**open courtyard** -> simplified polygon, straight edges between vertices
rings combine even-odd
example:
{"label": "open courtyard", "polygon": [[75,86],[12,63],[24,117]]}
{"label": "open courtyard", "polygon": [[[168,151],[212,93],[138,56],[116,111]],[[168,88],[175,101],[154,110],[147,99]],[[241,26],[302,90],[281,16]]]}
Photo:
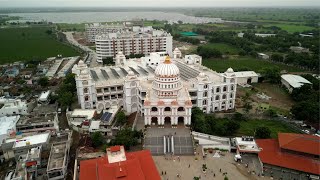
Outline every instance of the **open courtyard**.
{"label": "open courtyard", "polygon": [[[194,156],[153,156],[154,161],[163,180],[193,180],[194,177],[201,177],[201,180],[224,179],[225,176],[223,175],[225,172],[228,179],[235,180],[245,180],[252,179],[250,180],[261,179],[271,179],[266,177],[262,177],[255,174],[249,174],[247,169],[244,164],[239,164],[233,160],[234,155],[233,153],[223,152],[223,155],[220,157],[213,157],[213,154],[208,154],[204,160],[202,156],[201,148],[197,147],[197,154]],[[206,173],[202,172],[202,164],[206,164],[207,168]],[[177,177],[178,174],[181,177]]]}

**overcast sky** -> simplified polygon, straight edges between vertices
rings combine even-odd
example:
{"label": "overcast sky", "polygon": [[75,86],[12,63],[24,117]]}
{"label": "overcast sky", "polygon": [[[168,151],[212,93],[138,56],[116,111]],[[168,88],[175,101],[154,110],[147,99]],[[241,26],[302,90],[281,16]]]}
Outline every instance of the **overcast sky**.
{"label": "overcast sky", "polygon": [[170,6],[177,7],[240,7],[269,6],[305,6],[320,7],[320,0],[0,0],[0,8],[3,7],[147,7],[172,7]]}

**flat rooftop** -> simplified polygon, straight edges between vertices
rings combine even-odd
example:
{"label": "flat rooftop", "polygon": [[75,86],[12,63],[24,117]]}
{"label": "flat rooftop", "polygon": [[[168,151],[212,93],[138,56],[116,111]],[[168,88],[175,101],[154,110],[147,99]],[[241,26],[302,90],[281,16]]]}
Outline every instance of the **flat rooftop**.
{"label": "flat rooftop", "polygon": [[8,139],[5,141],[6,143],[10,142],[14,142],[13,148],[18,148],[30,145],[41,144],[46,143],[50,137],[50,133],[46,133],[42,134],[38,134],[24,137],[20,139],[16,138],[12,139]]}
{"label": "flat rooftop", "polygon": [[312,84],[311,82],[304,78],[298,75],[288,74],[284,74],[286,75],[281,75],[281,78],[288,82],[290,85],[291,86],[295,88],[298,88],[305,84]]}
{"label": "flat rooftop", "polygon": [[34,124],[52,124],[55,117],[55,114],[46,114],[48,115],[31,116],[21,116],[21,117],[17,123],[17,126],[29,125]]}
{"label": "flat rooftop", "polygon": [[239,151],[244,152],[259,152],[260,150],[260,149],[256,143],[254,139],[253,139],[250,141],[243,140],[242,137],[236,137],[235,139],[237,147],[238,147]]}
{"label": "flat rooftop", "polygon": [[63,142],[61,143],[53,144],[51,148],[50,155],[48,162],[48,166],[47,169],[48,171],[53,170],[57,168],[62,168],[64,166],[64,162],[66,159],[66,154],[67,142]]}
{"label": "flat rooftop", "polygon": [[[8,132],[8,130],[15,129],[15,126],[18,121],[20,117],[21,116],[3,116],[5,117],[0,117],[0,135],[5,134],[9,133]],[[1,140],[0,143],[1,145]]]}
{"label": "flat rooftop", "polygon": [[96,110],[88,109],[76,109],[71,113],[71,117],[86,117],[88,119],[92,119],[96,113]]}

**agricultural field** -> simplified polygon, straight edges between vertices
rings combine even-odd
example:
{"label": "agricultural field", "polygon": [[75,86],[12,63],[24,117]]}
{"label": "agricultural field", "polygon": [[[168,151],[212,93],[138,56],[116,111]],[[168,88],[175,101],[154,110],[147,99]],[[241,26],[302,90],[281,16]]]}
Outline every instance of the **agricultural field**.
{"label": "agricultural field", "polygon": [[63,44],[57,40],[54,33],[52,33],[52,27],[34,27],[32,28],[6,28],[0,29],[0,36],[1,42],[0,47],[1,51],[0,56],[0,64],[8,63],[16,61],[39,60],[43,60],[49,57],[57,56],[59,54],[66,56],[75,56],[80,54],[76,50],[71,47],[67,45]]}
{"label": "agricultural field", "polygon": [[237,136],[247,135],[252,136],[254,135],[254,132],[257,127],[263,126],[268,127],[271,131],[271,137],[276,139],[279,132],[294,133],[300,133],[288,125],[283,122],[274,120],[248,120],[246,121],[241,121],[240,124],[240,128],[236,133]]}
{"label": "agricultural field", "polygon": [[238,48],[228,44],[224,43],[210,43],[203,46],[211,46],[211,47],[216,49],[220,51],[221,52],[223,53],[221,54],[230,54],[235,55],[239,53],[239,49]]}
{"label": "agricultural field", "polygon": [[289,72],[300,72],[305,70],[295,67],[282,64],[278,64],[271,62],[254,58],[250,57],[240,57],[242,58],[232,59],[203,59],[203,65],[214,70],[218,72],[222,72],[226,71],[227,68],[232,67],[235,71],[244,70],[252,70],[258,72],[260,72],[263,68],[272,67],[277,67],[281,69],[279,70],[285,70]]}
{"label": "agricultural field", "polygon": [[282,29],[283,30],[288,31],[286,32],[290,33],[300,32],[307,31],[315,29],[312,27],[298,24],[284,23],[271,23],[273,24],[268,24],[264,25],[265,27],[276,26]]}

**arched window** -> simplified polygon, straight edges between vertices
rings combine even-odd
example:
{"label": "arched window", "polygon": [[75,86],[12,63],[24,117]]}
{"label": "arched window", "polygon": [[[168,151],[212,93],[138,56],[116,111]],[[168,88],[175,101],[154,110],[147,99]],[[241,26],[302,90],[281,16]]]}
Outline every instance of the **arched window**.
{"label": "arched window", "polygon": [[206,90],[203,94],[204,97],[207,97],[207,92]]}
{"label": "arched window", "polygon": [[207,89],[208,87],[208,85],[204,85],[204,89]]}
{"label": "arched window", "polygon": [[89,101],[90,97],[89,99],[89,96],[85,96],[85,101]]}
{"label": "arched window", "polygon": [[88,88],[84,88],[83,91],[84,93],[88,93]]}
{"label": "arched window", "polygon": [[203,105],[206,105],[207,104],[207,100],[203,100]]}
{"label": "arched window", "polygon": [[223,92],[227,91],[227,86],[224,86],[223,88]]}
{"label": "arched window", "polygon": [[178,111],[185,111],[185,108],[184,107],[180,107],[179,106]]}
{"label": "arched window", "polygon": [[217,87],[216,91],[217,93],[220,92],[220,87]]}
{"label": "arched window", "polygon": [[152,106],[151,111],[156,112],[154,111],[158,111],[157,107],[153,107]]}
{"label": "arched window", "polygon": [[215,98],[215,100],[219,100],[220,98],[220,96],[218,94]]}
{"label": "arched window", "polygon": [[231,86],[231,91],[235,90],[234,89],[234,85]]}
{"label": "arched window", "polygon": [[171,108],[169,107],[165,107],[164,111],[171,111]]}
{"label": "arched window", "polygon": [[231,93],[230,96],[230,98],[233,98],[233,93]]}
{"label": "arched window", "polygon": [[225,93],[222,97],[222,99],[227,99],[225,98],[227,97]]}

